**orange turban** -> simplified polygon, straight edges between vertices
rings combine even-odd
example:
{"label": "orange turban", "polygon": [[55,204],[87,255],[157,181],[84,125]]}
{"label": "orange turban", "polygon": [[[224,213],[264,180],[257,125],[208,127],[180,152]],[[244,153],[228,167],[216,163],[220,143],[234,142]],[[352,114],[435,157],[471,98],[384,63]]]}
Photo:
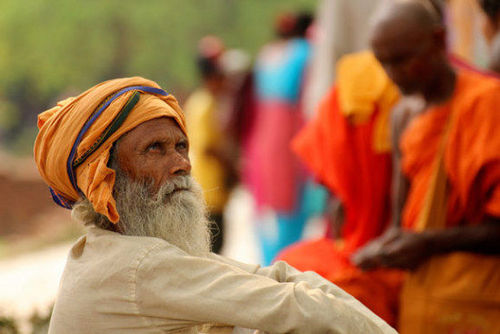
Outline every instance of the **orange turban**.
{"label": "orange turban", "polygon": [[38,115],[39,134],[36,139],[34,149],[35,160],[42,177],[50,187],[54,201],[63,207],[71,208],[72,204],[84,196],[91,202],[95,210],[109,218],[114,224],[120,219],[112,193],[115,180],[115,171],[107,167],[112,145],[124,134],[146,121],[161,117],[173,117],[186,135],[184,115],[176,99],[161,89],[155,82],[139,77],[133,77],[107,81],[93,87],[75,98],[70,98],[60,102],[54,107]]}

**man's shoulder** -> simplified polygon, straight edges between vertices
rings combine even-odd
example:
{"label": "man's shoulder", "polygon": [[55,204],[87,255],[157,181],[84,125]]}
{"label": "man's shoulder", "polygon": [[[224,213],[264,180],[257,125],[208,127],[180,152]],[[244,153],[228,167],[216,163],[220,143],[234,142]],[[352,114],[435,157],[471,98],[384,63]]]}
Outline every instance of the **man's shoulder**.
{"label": "man's shoulder", "polygon": [[[465,71],[459,74],[460,88],[456,93],[452,102],[452,107],[456,112],[456,117],[460,123],[468,124],[472,126],[477,123],[486,126],[496,126],[496,121],[500,121],[500,113],[497,111],[500,104],[500,80],[494,77],[484,74]],[[492,124],[487,124],[492,122]]]}
{"label": "man's shoulder", "polygon": [[500,79],[487,74],[469,71],[461,71],[458,78],[460,87],[454,97],[457,100],[467,100],[473,103],[480,101],[487,101],[493,99],[500,99]]}
{"label": "man's shoulder", "polygon": [[154,249],[161,247],[174,247],[163,240],[156,238],[148,237],[128,236],[94,227],[89,229],[88,233],[73,246],[69,260],[85,262],[87,265],[95,261],[100,263],[109,262],[118,267],[122,261],[124,266],[129,266],[139,261]]}

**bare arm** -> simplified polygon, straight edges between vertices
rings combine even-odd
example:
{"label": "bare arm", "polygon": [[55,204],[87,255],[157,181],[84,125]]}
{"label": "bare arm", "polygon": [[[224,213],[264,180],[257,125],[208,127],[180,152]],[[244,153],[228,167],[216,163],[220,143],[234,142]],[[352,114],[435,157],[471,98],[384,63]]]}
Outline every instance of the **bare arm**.
{"label": "bare arm", "polygon": [[463,251],[470,252],[493,255],[500,255],[500,217],[488,217],[480,225],[466,226],[461,226],[450,228],[443,230],[429,230],[422,233],[430,250],[431,255],[435,255],[455,251]]}
{"label": "bare arm", "polygon": [[402,171],[401,164],[402,156],[399,144],[403,133],[413,117],[422,111],[424,106],[423,102],[416,98],[404,97],[394,108],[391,115],[391,122],[390,126],[391,130],[392,158],[392,172],[391,197],[392,223],[384,234],[369,243],[352,256],[352,261],[363,270],[367,270],[377,268],[385,265],[383,256],[386,245],[397,239],[401,234],[401,216],[409,188],[409,182],[404,175]]}
{"label": "bare arm", "polygon": [[392,206],[392,227],[401,227],[401,216],[409,187],[409,182],[401,170],[401,151],[399,145],[401,136],[409,120],[408,110],[406,110],[404,104],[400,103],[394,109],[391,116],[391,132],[392,154],[392,170],[391,195]]}

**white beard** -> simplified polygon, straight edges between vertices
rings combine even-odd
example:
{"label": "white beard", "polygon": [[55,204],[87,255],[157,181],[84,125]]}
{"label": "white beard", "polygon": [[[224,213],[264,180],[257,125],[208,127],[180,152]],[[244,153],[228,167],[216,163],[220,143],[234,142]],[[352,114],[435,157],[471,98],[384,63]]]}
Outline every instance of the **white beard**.
{"label": "white beard", "polygon": [[[189,176],[178,176],[161,186],[156,195],[150,195],[150,187],[146,184],[132,181],[124,172],[117,168],[115,184],[113,194],[117,204],[117,209],[121,219],[117,224],[118,231],[124,235],[154,237],[160,238],[178,247],[191,255],[200,256],[207,255],[210,251],[210,223],[206,216],[206,206],[203,199],[201,187]],[[73,216],[87,224],[92,224],[104,228],[108,228],[113,225],[105,216],[96,213],[89,201],[85,200],[76,204],[73,210]],[[185,190],[173,191],[179,189],[187,189]]]}
{"label": "white beard", "polygon": [[122,233],[126,235],[155,237],[163,239],[192,255],[206,255],[210,250],[210,242],[209,221],[206,217],[206,207],[203,199],[201,187],[189,176],[178,176],[161,186],[156,195],[151,196],[148,186],[142,183],[132,182],[129,178],[118,171],[114,189],[114,194],[117,204],[117,209],[120,215],[119,227]]}

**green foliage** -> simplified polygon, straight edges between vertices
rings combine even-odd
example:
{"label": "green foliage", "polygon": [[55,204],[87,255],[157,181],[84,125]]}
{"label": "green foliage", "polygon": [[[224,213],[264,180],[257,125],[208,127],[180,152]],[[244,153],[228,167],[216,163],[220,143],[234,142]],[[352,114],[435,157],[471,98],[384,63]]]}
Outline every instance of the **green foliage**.
{"label": "green foliage", "polygon": [[[272,24],[276,13],[285,10],[314,10],[316,0],[152,0],[139,2],[131,0],[32,0],[28,1],[2,0],[0,6],[0,88],[0,127],[11,132],[4,135],[4,139],[12,143],[16,136],[21,136],[23,127],[33,127],[36,122],[36,114],[53,105],[59,98],[82,91],[101,81],[116,77],[140,75],[156,81],[169,91],[182,96],[197,84],[197,75],[194,64],[194,54],[197,41],[208,33],[220,36],[229,48],[241,48],[255,55],[259,47],[272,37]],[[32,135],[25,137],[31,139]]]}
{"label": "green foliage", "polygon": [[50,0],[32,0],[28,1],[4,0],[0,5],[0,85],[0,92],[9,92],[9,86],[24,82],[30,82],[30,92],[40,96],[40,101],[46,101],[69,88],[84,89],[100,80],[116,76],[141,75],[158,81],[167,87],[192,88],[196,79],[192,58],[197,39],[207,34],[214,34],[222,37],[229,47],[240,47],[253,53],[270,37],[273,18],[278,11],[311,8],[315,4],[314,0],[168,0],[152,0],[144,2],[117,0]]}

